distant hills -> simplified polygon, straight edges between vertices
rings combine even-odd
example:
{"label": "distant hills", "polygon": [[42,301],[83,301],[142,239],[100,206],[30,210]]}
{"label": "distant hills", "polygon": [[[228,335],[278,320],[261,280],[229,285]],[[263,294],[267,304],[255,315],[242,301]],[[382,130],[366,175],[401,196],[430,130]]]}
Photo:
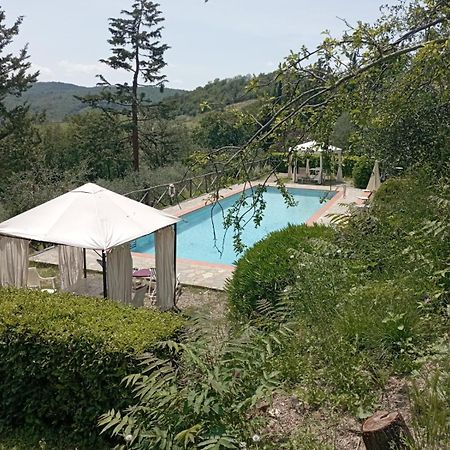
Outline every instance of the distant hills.
{"label": "distant hills", "polygon": [[[40,113],[45,112],[48,120],[57,122],[62,121],[68,116],[75,115],[88,107],[83,104],[73,96],[79,96],[92,95],[97,93],[102,89],[98,87],[85,87],[67,83],[57,82],[37,82],[19,98],[11,97],[7,98],[7,104],[11,106],[25,101],[30,104],[30,109],[34,112]],[[152,102],[158,102],[176,94],[181,94],[187,91],[175,89],[165,88],[162,93],[158,87],[149,86],[141,89]]]}
{"label": "distant hills", "polygon": [[[256,98],[256,93],[252,91],[248,91],[247,86],[251,78],[250,74],[245,76],[240,75],[232,78],[224,79],[217,79],[206,84],[205,86],[196,88],[195,90],[176,94],[162,101],[169,106],[174,115],[178,115],[194,116],[206,110],[213,110],[222,109],[232,105],[245,103]],[[266,76],[261,74],[259,77]]]}
{"label": "distant hills", "polygon": [[[244,106],[252,102],[256,97],[256,92],[248,91],[247,86],[251,76],[245,75],[221,80],[217,79],[191,91],[167,88],[166,87],[162,93],[158,87],[146,87],[140,88],[152,102],[157,103],[161,102],[168,106],[172,116],[195,116],[205,110],[218,110],[234,105]],[[85,87],[67,83],[57,82],[37,82],[19,98],[11,97],[7,98],[7,106],[13,106],[26,101],[33,112],[40,113],[45,112],[48,121],[59,122],[88,108],[74,96],[82,96],[97,94],[103,88],[97,87]],[[271,74],[260,74],[258,78],[268,84]]]}

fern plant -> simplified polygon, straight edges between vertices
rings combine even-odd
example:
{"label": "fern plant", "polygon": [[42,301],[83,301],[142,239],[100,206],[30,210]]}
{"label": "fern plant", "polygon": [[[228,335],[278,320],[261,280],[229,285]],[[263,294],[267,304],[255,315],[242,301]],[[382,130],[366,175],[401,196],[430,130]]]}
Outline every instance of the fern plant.
{"label": "fern plant", "polygon": [[194,319],[189,331],[189,339],[184,343],[169,341],[162,344],[166,353],[170,352],[171,358],[161,359],[154,355],[146,354],[142,360],[143,372],[125,377],[124,383],[133,388],[136,401],[125,412],[112,410],[102,416],[99,423],[103,428],[102,433],[108,432],[123,439],[124,443],[120,448],[171,450],[197,448],[205,450],[229,448],[251,447],[261,425],[257,412],[259,403],[268,401],[281,385],[278,372],[266,370],[277,346],[282,345],[283,338],[289,335],[289,329],[284,320],[271,321],[270,331],[248,325],[222,339],[217,339],[218,334],[223,338],[224,330],[212,332],[211,327],[204,319]]}

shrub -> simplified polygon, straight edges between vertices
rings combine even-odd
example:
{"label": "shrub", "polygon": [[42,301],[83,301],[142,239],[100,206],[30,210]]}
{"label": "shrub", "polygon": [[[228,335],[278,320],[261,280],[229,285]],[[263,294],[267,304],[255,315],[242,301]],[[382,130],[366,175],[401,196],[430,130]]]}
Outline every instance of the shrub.
{"label": "shrub", "polygon": [[269,158],[269,161],[272,167],[279,173],[287,173],[288,171],[288,157],[286,152],[272,152]]}
{"label": "shrub", "polygon": [[[433,314],[432,306],[423,301],[423,293],[417,290],[414,280],[403,279],[381,282],[371,282],[357,286],[351,275],[342,276],[334,282],[322,283],[333,272],[327,268],[323,260],[317,259],[317,271],[312,271],[309,265],[302,265],[297,272],[306,272],[305,277],[300,277],[295,286],[288,291],[286,296],[299,317],[294,335],[280,355],[275,367],[283,373],[283,378],[299,387],[298,392],[303,402],[317,407],[329,401],[361,415],[370,410],[379,392],[377,391],[387,374],[409,372],[417,367],[416,358],[423,350],[442,330],[440,319]],[[312,278],[306,286],[303,279]],[[325,273],[319,280],[317,273]]]}
{"label": "shrub", "polygon": [[38,427],[64,429],[76,434],[97,435],[96,422],[100,414],[114,405],[125,406],[131,397],[130,393],[120,386],[121,379],[137,367],[137,356],[155,347],[159,340],[167,338],[175,333],[183,324],[183,320],[173,314],[128,307],[108,300],[78,297],[62,293],[49,294],[37,291],[11,289],[0,289],[0,405],[0,423],[19,425],[24,423]]}
{"label": "shrub", "polygon": [[[254,443],[252,437],[257,433],[261,436],[262,424],[256,406],[271,401],[272,396],[281,384],[278,371],[267,371],[267,364],[276,354],[283,341],[290,336],[290,329],[280,322],[273,326],[269,335],[262,334],[260,329],[248,324],[235,328],[231,334],[228,325],[219,328],[216,323],[211,324],[207,318],[190,322],[189,333],[190,339],[185,343],[166,342],[166,346],[173,351],[173,357],[163,360],[153,357],[145,357],[142,372],[128,376],[125,381],[127,385],[132,385],[136,394],[134,401],[126,411],[114,409],[103,415],[100,424],[104,426],[103,431],[120,436],[129,443],[127,448],[160,450],[205,449],[227,449],[250,448]],[[264,440],[260,443],[266,449]]]}
{"label": "shrub", "polygon": [[297,263],[288,250],[302,248],[306,250],[311,248],[313,239],[324,239],[331,240],[334,235],[333,229],[323,226],[290,225],[282,230],[273,232],[250,248],[246,250],[243,256],[238,260],[233,277],[227,285],[228,296],[232,309],[236,312],[247,315],[254,311],[259,301],[265,300],[272,304],[276,304],[282,291],[295,281],[296,274],[292,269]]}
{"label": "shrub", "polygon": [[[189,172],[188,168],[178,161],[170,166],[160,167],[156,169],[151,169],[144,165],[138,174],[134,173],[130,173],[122,178],[117,178],[111,181],[102,179],[96,180],[96,183],[108,189],[121,194],[125,194],[134,191],[140,191],[140,192],[131,195],[130,197],[138,201],[145,195],[140,190],[155,186],[164,185],[182,180],[185,176],[189,176]],[[165,188],[159,189],[151,190],[148,196],[147,203],[151,203],[161,196]]]}
{"label": "shrub", "polygon": [[354,164],[353,169],[353,176],[354,186],[358,188],[365,188],[367,185],[371,175],[372,167],[371,163],[367,158],[362,158]]}
{"label": "shrub", "polygon": [[350,342],[358,351],[369,353],[380,365],[389,365],[397,372],[409,372],[413,367],[418,351],[440,331],[439,322],[435,317],[432,325],[431,307],[424,301],[425,295],[419,289],[414,280],[404,279],[396,279],[395,281],[371,282],[361,286],[352,288],[346,297],[338,306],[334,323],[336,328],[336,332]]}
{"label": "shrub", "polygon": [[[353,175],[353,169],[356,163],[360,161],[361,157],[360,156],[352,155],[347,155],[343,157],[342,168],[344,177],[352,177]],[[337,166],[336,169],[337,171]]]}

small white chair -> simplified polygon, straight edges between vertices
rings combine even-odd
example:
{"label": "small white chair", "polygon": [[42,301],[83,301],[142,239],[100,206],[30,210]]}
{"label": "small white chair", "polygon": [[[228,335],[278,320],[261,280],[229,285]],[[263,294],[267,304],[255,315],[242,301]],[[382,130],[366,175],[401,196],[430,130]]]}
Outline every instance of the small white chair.
{"label": "small white chair", "polygon": [[[152,281],[149,286],[149,290],[147,296],[147,297],[150,301],[151,306],[156,304],[157,295],[156,286],[156,281]],[[180,279],[180,277],[179,273],[176,277],[175,294],[174,292],[175,296],[174,302],[176,307],[178,301],[182,294],[182,285]]]}
{"label": "small white chair", "polygon": [[[56,289],[55,282],[56,277],[42,277],[40,276],[36,267],[29,267],[28,270],[27,287],[32,288],[42,289],[41,283],[51,283],[53,291]],[[51,291],[48,289],[44,289],[49,291]]]}
{"label": "small white chair", "polygon": [[147,293],[148,288],[147,284],[137,288],[132,291],[134,291],[132,297],[131,301],[131,305],[135,307],[143,307],[144,305],[144,301],[146,293]]}

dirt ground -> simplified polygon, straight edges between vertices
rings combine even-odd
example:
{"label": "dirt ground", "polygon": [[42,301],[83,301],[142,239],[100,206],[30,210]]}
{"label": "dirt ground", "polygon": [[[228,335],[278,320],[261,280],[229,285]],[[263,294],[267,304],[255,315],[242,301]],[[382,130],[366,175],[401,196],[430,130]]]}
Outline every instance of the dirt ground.
{"label": "dirt ground", "polygon": [[210,315],[213,320],[223,319],[225,317],[227,309],[226,293],[222,291],[218,291],[209,289],[187,286],[183,286],[181,295],[177,303],[177,306],[180,310],[189,314],[194,313],[200,313],[204,315]]}
{"label": "dirt ground", "polygon": [[[350,415],[324,408],[315,410],[310,409],[305,405],[294,395],[283,394],[275,397],[272,405],[263,405],[261,413],[269,419],[263,433],[272,441],[279,441],[282,449],[282,443],[289,435],[294,436],[299,434],[314,436],[317,444],[322,443],[324,447],[339,450],[361,450],[365,448],[361,434],[362,422]],[[404,380],[392,377],[389,381],[379,401],[378,411],[400,411],[406,423],[410,424],[411,417],[406,384]]]}

